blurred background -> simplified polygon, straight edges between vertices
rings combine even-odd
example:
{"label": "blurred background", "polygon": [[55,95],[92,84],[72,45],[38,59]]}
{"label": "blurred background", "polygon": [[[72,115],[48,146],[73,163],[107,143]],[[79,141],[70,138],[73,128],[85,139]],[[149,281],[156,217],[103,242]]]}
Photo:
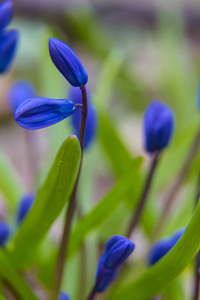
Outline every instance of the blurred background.
{"label": "blurred background", "polygon": [[[86,213],[95,202],[101,199],[117,179],[123,174],[131,160],[139,156],[144,156],[141,174],[134,197],[137,199],[143,176],[147,169],[149,159],[143,148],[143,140],[142,117],[145,109],[150,101],[157,99],[166,103],[173,109],[176,122],[175,132],[172,142],[163,154],[150,195],[149,204],[141,220],[142,225],[137,234],[138,244],[136,258],[144,255],[146,246],[151,239],[151,234],[163,208],[162,195],[174,181],[182,165],[189,148],[200,125],[197,104],[197,90],[200,71],[200,3],[196,0],[184,1],[176,0],[164,2],[153,0],[82,1],[48,0],[14,0],[14,20],[10,27],[20,30],[20,39],[16,59],[9,73],[0,77],[0,138],[1,152],[0,163],[5,170],[9,169],[14,181],[18,181],[19,185],[12,188],[12,183],[3,183],[1,189],[0,219],[12,218],[12,214],[23,191],[36,191],[50,166],[61,143],[72,131],[68,119],[49,128],[30,132],[19,127],[15,122],[7,101],[9,88],[18,79],[30,80],[35,86],[38,96],[57,98],[66,98],[69,85],[52,63],[48,50],[48,38],[54,36],[66,42],[78,55],[89,74],[89,86],[92,92],[92,99],[99,112],[99,124],[98,133],[94,144],[85,155],[81,192],[83,213]],[[200,154],[197,143],[196,152],[188,171],[184,176],[184,184],[180,185],[174,202],[170,209],[166,225],[162,228],[160,236],[171,234],[177,229],[186,226],[191,217],[194,207],[194,201]],[[113,214],[112,220],[105,223],[99,228],[98,235],[103,242],[116,231],[122,234],[127,222],[125,217],[130,215],[132,204],[127,202],[120,204]],[[58,222],[52,229],[53,242],[58,241],[57,234],[60,223]],[[49,253],[44,244],[39,257],[44,262]],[[48,269],[45,274],[40,274],[44,285],[49,286]],[[72,284],[68,285],[66,279],[66,288],[76,297],[76,286]],[[93,275],[96,263],[95,258],[90,271],[90,279]],[[6,178],[6,170],[0,177]],[[122,214],[121,223],[117,222]],[[6,202],[8,197],[11,202]]]}

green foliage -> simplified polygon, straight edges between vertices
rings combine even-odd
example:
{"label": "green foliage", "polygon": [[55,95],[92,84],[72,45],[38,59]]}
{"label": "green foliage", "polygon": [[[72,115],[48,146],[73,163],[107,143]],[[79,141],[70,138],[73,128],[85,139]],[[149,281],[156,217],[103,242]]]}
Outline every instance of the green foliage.
{"label": "green foliage", "polygon": [[200,244],[200,201],[196,210],[196,211],[187,228],[183,235],[174,247],[159,261],[155,265],[151,267],[146,271],[135,281],[126,286],[120,287],[116,289],[116,291],[109,295],[107,299],[112,300],[110,299],[116,300],[120,299],[133,300],[144,300],[154,296],[158,293],[184,270],[198,251]]}
{"label": "green foliage", "polygon": [[9,248],[12,261],[14,261],[15,265],[21,268],[27,265],[35,253],[39,244],[46,234],[53,223],[59,215],[62,209],[69,199],[73,187],[79,170],[81,152],[78,140],[75,136],[70,136],[61,146],[59,151],[45,181],[38,192],[33,206],[30,212],[22,224],[13,241]]}

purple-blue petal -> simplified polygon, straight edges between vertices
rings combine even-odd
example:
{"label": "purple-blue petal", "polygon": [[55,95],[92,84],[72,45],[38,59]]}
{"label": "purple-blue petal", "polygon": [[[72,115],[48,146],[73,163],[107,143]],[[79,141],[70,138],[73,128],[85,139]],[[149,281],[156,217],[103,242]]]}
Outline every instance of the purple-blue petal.
{"label": "purple-blue petal", "polygon": [[20,104],[26,100],[31,98],[36,97],[36,92],[34,87],[32,83],[27,80],[19,80],[12,84],[12,85],[9,90],[8,95],[8,102],[10,107],[14,112]]}
{"label": "purple-blue petal", "polygon": [[66,293],[62,291],[61,293],[60,291],[59,300],[70,300],[70,296]]}
{"label": "purple-blue petal", "polygon": [[109,285],[113,282],[116,277],[118,273],[118,269],[112,270],[106,270],[103,265],[104,255],[102,255],[99,260],[99,262],[97,268],[95,281],[97,281],[99,277],[101,278],[98,285],[97,290],[97,292],[101,293],[102,292],[106,290]]}
{"label": "purple-blue petal", "polygon": [[4,28],[9,25],[13,17],[13,6],[12,1],[8,0],[3,1],[0,5],[0,30],[6,29]]}
{"label": "purple-blue petal", "polygon": [[104,254],[103,263],[104,267],[107,269],[112,270],[117,268],[126,261],[126,260],[133,251],[135,247],[135,244],[130,240],[124,237],[120,236],[114,236],[108,242],[106,246],[106,250]]}
{"label": "purple-blue petal", "polygon": [[175,234],[168,238],[165,238],[158,241],[152,246],[148,254],[147,259],[147,264],[150,266],[154,265],[157,261],[158,261],[171,250],[180,238],[184,232],[185,230],[185,228],[178,230]]}
{"label": "purple-blue petal", "polygon": [[4,222],[0,222],[0,247],[3,247],[6,243],[11,233],[11,230],[9,225],[8,224]]}
{"label": "purple-blue petal", "polygon": [[144,128],[145,146],[146,150],[150,153],[152,153],[157,150],[161,150],[165,148],[169,143],[170,142],[174,127],[174,119],[172,110],[166,105],[157,100],[156,100],[152,102],[151,102],[147,108],[144,115]]}
{"label": "purple-blue petal", "polygon": [[26,193],[22,198],[19,204],[19,205],[16,217],[18,226],[22,222],[30,210],[33,204],[35,199],[35,195],[31,193]]}
{"label": "purple-blue petal", "polygon": [[75,105],[71,101],[64,99],[39,98],[32,98],[25,101],[19,106],[15,112],[14,117],[17,123],[22,127],[33,130],[43,128],[52,125],[61,121],[67,117],[73,114],[75,110]]}
{"label": "purple-blue petal", "polygon": [[[84,146],[85,149],[89,149],[93,143],[95,139],[97,133],[98,119],[97,112],[95,106],[92,104],[91,99],[91,93],[89,89],[87,87],[88,103],[88,111],[86,123],[85,139]],[[75,134],[79,137],[80,126],[81,120],[81,108],[77,108],[75,112],[70,120],[72,124],[74,131]],[[73,103],[78,104],[78,103],[82,104],[82,94],[80,88],[70,87],[68,97]]]}
{"label": "purple-blue petal", "polygon": [[70,47],[63,42],[59,40],[54,38],[50,38],[49,41],[49,50],[51,58],[56,67],[66,79],[72,86],[79,87],[86,84],[88,80],[88,75],[78,57]]}
{"label": "purple-blue petal", "polygon": [[0,32],[0,73],[3,73],[8,70],[13,60],[16,50],[16,49],[18,38],[19,35],[17,30],[11,30],[7,31],[4,31]]}

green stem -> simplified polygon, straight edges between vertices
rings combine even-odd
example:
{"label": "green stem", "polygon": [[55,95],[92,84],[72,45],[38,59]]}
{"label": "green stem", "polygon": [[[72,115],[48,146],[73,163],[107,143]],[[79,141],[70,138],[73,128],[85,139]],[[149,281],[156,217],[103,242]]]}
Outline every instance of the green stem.
{"label": "green stem", "polygon": [[135,211],[133,213],[133,217],[132,215],[131,221],[128,228],[126,236],[129,237],[130,237],[132,233],[140,219],[142,212],[145,206],[147,200],[147,196],[153,179],[155,171],[158,162],[159,154],[160,156],[160,151],[155,151],[153,154],[151,164],[146,181],[144,187],[143,191],[138,202],[138,206],[137,206]]}
{"label": "green stem", "polygon": [[80,87],[82,94],[82,100],[81,121],[79,138],[81,149],[81,162],[79,171],[74,188],[72,192],[66,214],[65,223],[59,250],[56,268],[53,281],[52,292],[50,298],[52,300],[58,300],[59,295],[61,286],[64,269],[64,268],[66,261],[68,244],[70,236],[72,222],[76,207],[76,197],[78,184],[81,170],[83,154],[84,147],[85,133],[87,114],[88,107],[87,106],[87,97],[85,85]]}

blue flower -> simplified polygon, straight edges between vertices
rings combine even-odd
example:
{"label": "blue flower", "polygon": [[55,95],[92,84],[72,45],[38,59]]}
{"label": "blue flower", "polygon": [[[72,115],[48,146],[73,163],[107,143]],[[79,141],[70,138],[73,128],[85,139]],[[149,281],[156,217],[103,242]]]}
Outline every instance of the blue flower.
{"label": "blue flower", "polygon": [[105,268],[111,270],[118,268],[121,264],[123,264],[128,257],[133,251],[135,247],[135,244],[131,241],[125,237],[118,235],[113,235],[109,240],[106,245],[103,259],[103,263]]}
{"label": "blue flower", "polygon": [[33,129],[31,130],[43,128],[54,124],[60,121],[73,114],[75,110],[75,105],[71,101],[64,99],[60,99],[38,98],[32,98],[25,101],[19,106],[15,112],[14,117],[17,123],[21,126],[27,129]]}
{"label": "blue flower", "polygon": [[101,257],[100,257],[96,273],[96,278],[95,280],[97,285],[97,289],[96,292],[103,292],[112,282],[116,277],[118,273],[118,269],[121,264],[125,261],[132,252],[134,250],[135,246],[129,239],[120,235],[115,235],[110,238],[105,247],[105,250]]}
{"label": "blue flower", "polygon": [[17,80],[10,88],[8,94],[8,102],[10,107],[14,112],[20,104],[26,100],[32,98],[36,96],[36,92],[34,86],[27,80]]}
{"label": "blue flower", "polygon": [[149,266],[153,265],[158,261],[171,250],[180,238],[184,232],[186,230],[184,229],[186,228],[178,230],[172,237],[162,239],[157,242],[152,246],[150,250],[147,258],[147,262]]}
{"label": "blue flower", "polygon": [[9,225],[8,224],[4,222],[0,222],[0,247],[3,247],[6,243],[11,233],[11,230]]}
{"label": "blue flower", "polygon": [[22,221],[23,221],[27,214],[30,210],[33,204],[35,199],[35,195],[31,193],[26,193],[22,198],[19,205],[16,217],[17,221],[17,225],[20,225]]}
{"label": "blue flower", "polygon": [[18,31],[16,30],[11,30],[7,31],[4,31],[0,32],[0,73],[2,73],[8,70],[13,59],[16,51],[16,49],[18,38]]}
{"label": "blue flower", "polygon": [[7,26],[9,25],[13,17],[13,6],[11,1],[10,0],[7,0],[3,1],[0,5],[0,30],[2,30]]}
{"label": "blue flower", "polygon": [[109,285],[113,282],[116,277],[118,273],[118,269],[112,270],[108,270],[104,267],[103,260],[104,259],[103,255],[102,255],[99,260],[99,261],[96,274],[96,282],[98,281],[97,293],[98,292],[100,293],[106,290]]}
{"label": "blue flower", "polygon": [[[91,146],[96,136],[97,128],[97,122],[98,124],[97,115],[96,108],[95,108],[90,99],[91,97],[91,93],[89,93],[87,88],[88,102],[88,110],[86,124],[84,148],[87,149]],[[75,112],[70,120],[74,129],[76,135],[79,136],[80,127],[81,119],[81,108],[77,107],[76,111]],[[70,87],[69,92],[69,98],[73,103],[78,104],[82,104],[82,94],[80,88]]]}
{"label": "blue flower", "polygon": [[170,108],[166,105],[157,100],[156,100],[152,102],[151,102],[149,106],[147,108],[144,115],[144,129],[145,143],[145,147],[148,152],[152,153],[157,150],[161,150],[166,147],[169,143],[173,132],[174,126],[174,120],[173,113]]}
{"label": "blue flower", "polygon": [[62,291],[59,296],[59,299],[57,300],[70,300],[70,298],[68,294]]}
{"label": "blue flower", "polygon": [[76,54],[74,53],[72,49],[63,42],[59,40],[54,38],[50,38],[49,41],[49,50],[51,58],[56,67],[62,74],[66,79],[72,86],[79,87],[86,84],[88,80],[88,75]]}

